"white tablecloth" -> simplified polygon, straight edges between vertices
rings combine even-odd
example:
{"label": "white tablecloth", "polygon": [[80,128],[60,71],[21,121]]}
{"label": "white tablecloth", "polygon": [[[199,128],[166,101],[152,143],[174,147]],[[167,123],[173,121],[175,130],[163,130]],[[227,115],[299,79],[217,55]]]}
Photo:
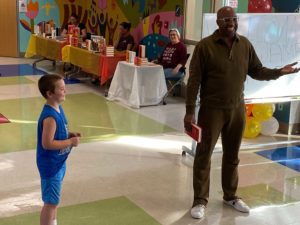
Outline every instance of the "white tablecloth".
{"label": "white tablecloth", "polygon": [[142,66],[138,66],[122,61],[121,60],[118,64],[114,74],[114,76],[109,89],[108,96],[107,100],[118,100],[131,107],[135,108],[139,108],[140,106],[155,105],[159,104],[167,91],[166,83],[164,74],[162,66],[158,65]]}

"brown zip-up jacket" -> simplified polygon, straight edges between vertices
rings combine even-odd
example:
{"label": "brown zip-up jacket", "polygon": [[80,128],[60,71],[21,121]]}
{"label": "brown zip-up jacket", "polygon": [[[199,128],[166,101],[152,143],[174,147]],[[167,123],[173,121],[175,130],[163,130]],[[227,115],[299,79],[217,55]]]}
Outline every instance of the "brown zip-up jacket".
{"label": "brown zip-up jacket", "polygon": [[201,40],[196,46],[190,63],[189,72],[189,78],[187,86],[186,105],[186,114],[194,114],[197,94],[200,87],[200,107],[204,106],[214,108],[232,109],[244,102],[244,84],[247,74],[257,80],[269,80],[276,79],[281,76],[280,69],[270,69],[262,66],[262,64],[257,56],[253,46],[247,38],[237,34],[231,49],[227,47],[218,30],[216,30],[213,34]]}

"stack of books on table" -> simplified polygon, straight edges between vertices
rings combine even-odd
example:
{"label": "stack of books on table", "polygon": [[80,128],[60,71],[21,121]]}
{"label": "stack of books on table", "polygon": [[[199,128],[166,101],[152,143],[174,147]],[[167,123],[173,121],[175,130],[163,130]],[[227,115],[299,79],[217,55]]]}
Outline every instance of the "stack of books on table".
{"label": "stack of books on table", "polygon": [[78,47],[79,40],[78,37],[75,37],[71,36],[70,41],[70,45],[73,46]]}
{"label": "stack of books on table", "polygon": [[75,25],[68,25],[68,34],[73,34],[73,31],[75,27]]}
{"label": "stack of books on table", "polygon": [[108,56],[114,56],[114,47],[112,46],[107,46],[106,49],[105,53],[107,57]]}
{"label": "stack of books on table", "polygon": [[145,58],[140,57],[136,57],[136,65],[139,66],[145,66],[149,64],[148,59],[144,57]]}
{"label": "stack of books on table", "polygon": [[139,54],[139,57],[144,58],[145,58],[145,53],[146,49],[145,45],[139,45],[139,52],[138,50]]}
{"label": "stack of books on table", "polygon": [[80,28],[78,27],[74,27],[73,30],[73,36],[76,37],[80,37]]}

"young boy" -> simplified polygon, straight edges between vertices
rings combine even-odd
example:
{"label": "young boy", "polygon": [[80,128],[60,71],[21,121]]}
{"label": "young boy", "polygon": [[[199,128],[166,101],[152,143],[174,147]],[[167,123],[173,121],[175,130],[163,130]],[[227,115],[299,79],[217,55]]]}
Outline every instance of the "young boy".
{"label": "young boy", "polygon": [[62,183],[66,169],[66,161],[70,152],[72,147],[78,146],[80,134],[78,133],[69,133],[67,121],[63,110],[60,104],[65,100],[65,84],[61,76],[55,75],[44,75],[39,79],[38,86],[41,93],[46,100],[46,104],[44,106],[39,119],[38,124],[37,160],[37,164],[41,179],[41,183],[42,199],[44,203],[40,217],[40,225],[57,225],[56,217],[57,211],[57,207],[59,203]]}

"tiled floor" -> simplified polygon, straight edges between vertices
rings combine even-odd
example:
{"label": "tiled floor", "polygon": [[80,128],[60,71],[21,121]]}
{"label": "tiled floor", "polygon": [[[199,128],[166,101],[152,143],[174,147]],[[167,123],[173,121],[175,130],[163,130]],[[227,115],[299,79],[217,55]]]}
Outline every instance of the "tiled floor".
{"label": "tiled floor", "polygon": [[11,64],[7,65],[0,65],[0,75],[3,77],[12,76],[16,76],[16,75],[20,76],[33,75],[42,75],[46,73],[34,67],[33,67],[29,64]]}
{"label": "tiled floor", "polygon": [[292,146],[288,147],[283,147],[275,149],[258,151],[257,154],[276,162],[282,165],[294,170],[298,172],[300,172],[300,147],[298,146]]}
{"label": "tiled floor", "polygon": [[10,122],[4,115],[0,114],[0,123],[9,123]]}
{"label": "tiled floor", "polygon": [[[75,206],[85,202],[88,208],[92,202],[123,196],[161,224],[186,225],[194,224],[251,225],[293,225],[300,224],[300,175],[298,171],[287,166],[293,160],[297,160],[299,155],[289,149],[299,150],[296,146],[300,141],[300,137],[277,134],[272,137],[260,136],[254,139],[243,140],[240,156],[241,161],[239,170],[240,176],[238,193],[251,206],[251,213],[247,215],[235,211],[222,203],[222,191],[220,182],[221,144],[217,144],[212,160],[210,200],[203,220],[199,221],[191,218],[189,212],[192,201],[192,168],[193,160],[191,156],[181,157],[182,145],[190,147],[191,141],[183,132],[184,100],[180,98],[170,98],[167,105],[144,107],[134,110],[118,103],[105,101],[103,88],[93,86],[86,78],[80,83],[67,84],[67,101],[63,104],[72,129],[81,131],[83,135],[81,144],[74,149],[68,160],[68,166],[63,188],[61,206]],[[40,210],[41,204],[39,177],[35,161],[35,151],[36,119],[43,103],[37,88],[37,81],[40,75],[28,74],[22,77],[26,79],[20,79],[19,73],[14,76],[0,77],[0,113],[12,123],[0,123],[0,225],[1,218],[19,215],[32,215]],[[0,70],[5,65],[29,64],[33,61],[25,59],[0,58]],[[267,151],[273,156],[279,147],[287,150],[279,158],[262,157],[258,152]],[[37,64],[42,70],[61,73],[60,64],[55,71],[49,61]],[[101,218],[92,217],[98,222],[93,224],[101,224]],[[277,163],[278,159],[282,161],[287,160],[285,165]],[[64,213],[61,213],[61,221],[65,221]],[[14,78],[9,81],[5,78]]]}

